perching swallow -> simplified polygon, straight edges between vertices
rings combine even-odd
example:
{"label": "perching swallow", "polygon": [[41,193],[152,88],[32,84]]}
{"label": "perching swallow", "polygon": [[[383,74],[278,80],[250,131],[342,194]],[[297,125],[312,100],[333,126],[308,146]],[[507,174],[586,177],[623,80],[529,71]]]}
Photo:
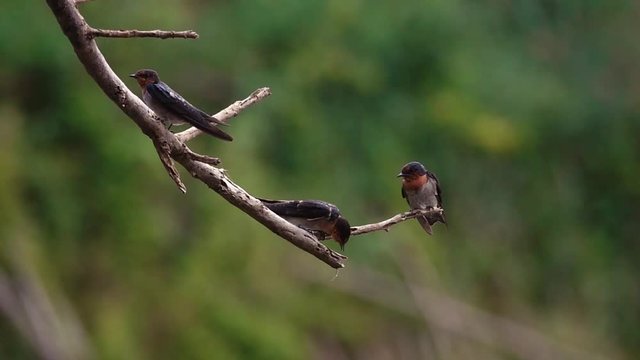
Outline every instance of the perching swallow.
{"label": "perching swallow", "polygon": [[173,124],[182,124],[187,123],[206,133],[227,141],[233,141],[232,137],[217,127],[216,125],[227,125],[217,119],[192,105],[179,94],[173,90],[166,84],[160,80],[156,71],[148,69],[142,69],[128,76],[136,79],[142,90],[142,99],[161,119],[164,125],[168,127]]}
{"label": "perching swallow", "polygon": [[278,215],[289,222],[306,230],[312,232],[318,232],[325,236],[330,236],[339,244],[342,250],[348,241],[351,233],[351,228],[349,223],[341,214],[339,210],[335,205],[319,200],[276,200],[260,199],[265,206]]}
{"label": "perching swallow", "polygon": [[[435,174],[429,171],[419,162],[410,162],[403,166],[400,173],[397,176],[402,178],[402,196],[406,199],[412,210],[417,209],[431,209],[436,207],[442,209],[442,194],[438,180]],[[432,235],[432,229],[431,225],[438,221],[446,224],[444,213],[440,213],[434,218],[429,218],[420,215],[417,219],[423,228],[428,234]]]}

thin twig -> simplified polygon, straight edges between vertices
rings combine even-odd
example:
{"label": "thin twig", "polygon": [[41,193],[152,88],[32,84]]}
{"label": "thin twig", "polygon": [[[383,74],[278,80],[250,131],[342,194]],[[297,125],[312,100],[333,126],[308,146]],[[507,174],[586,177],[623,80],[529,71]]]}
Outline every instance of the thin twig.
{"label": "thin twig", "polygon": [[[271,90],[267,87],[263,87],[256,90],[245,99],[235,102],[221,111],[213,115],[213,117],[222,122],[227,122],[232,118],[236,117],[241,111],[271,95]],[[186,142],[203,133],[199,129],[192,127],[174,135],[182,142]]]}
{"label": "thin twig", "polygon": [[408,220],[421,216],[425,216],[430,219],[435,218],[444,211],[438,207],[433,209],[425,210],[414,210],[398,214],[381,222],[357,226],[351,228],[351,236],[360,235],[377,231],[387,231],[392,226],[402,222]]}
{"label": "thin twig", "polygon": [[95,37],[122,38],[157,38],[164,39],[173,38],[196,39],[200,36],[193,30],[181,31],[174,31],[152,30],[148,31],[134,30],[119,30],[101,29],[91,28],[88,35]]}

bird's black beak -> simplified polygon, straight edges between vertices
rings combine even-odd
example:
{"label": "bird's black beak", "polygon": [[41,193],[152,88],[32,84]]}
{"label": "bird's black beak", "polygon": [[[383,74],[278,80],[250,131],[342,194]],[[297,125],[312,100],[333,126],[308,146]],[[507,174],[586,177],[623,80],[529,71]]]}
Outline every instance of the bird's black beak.
{"label": "bird's black beak", "polygon": [[400,177],[404,178],[406,175],[402,173],[400,173],[395,177]]}
{"label": "bird's black beak", "polygon": [[136,74],[129,74],[128,76],[132,78],[137,78]]}

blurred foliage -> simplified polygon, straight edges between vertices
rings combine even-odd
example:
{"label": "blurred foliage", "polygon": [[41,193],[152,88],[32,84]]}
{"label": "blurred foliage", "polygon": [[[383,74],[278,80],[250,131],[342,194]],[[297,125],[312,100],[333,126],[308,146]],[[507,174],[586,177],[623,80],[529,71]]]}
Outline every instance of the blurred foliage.
{"label": "blurred foliage", "polygon": [[[202,137],[193,142],[196,152],[219,155],[233,180],[255,195],[273,198],[318,198],[337,204],[353,225],[377,221],[406,209],[395,174],[408,161],[419,160],[440,177],[450,226],[436,228],[434,237],[426,237],[414,221],[398,225],[389,232],[353,238],[346,249],[350,265],[376,269],[402,282],[398,253],[409,246],[413,261],[427,265],[426,284],[482,309],[534,326],[555,342],[589,350],[609,358],[640,357],[640,119],[639,3],[628,1],[465,1],[368,2],[359,0],[191,1],[142,0],[133,2],[92,1],[81,6],[83,15],[95,28],[194,29],[202,36],[197,41],[140,39],[97,40],[112,67],[137,92],[125,75],[139,68],[156,68],[164,80],[199,106],[213,113],[261,86],[271,86],[274,95],[232,121],[233,144]],[[17,251],[30,259],[50,292],[68,300],[86,329],[92,347],[99,358],[288,359],[338,357],[377,359],[412,357],[397,347],[399,336],[417,347],[430,319],[413,318],[329,287],[334,271],[280,239],[184,173],[189,192],[183,196],[166,175],[148,139],[104,96],[84,71],[44,2],[4,1],[0,9],[0,267],[9,268]],[[34,352],[4,316],[0,324],[0,358],[31,358]],[[453,345],[486,353],[485,347],[451,335]],[[325,275],[326,283],[314,284],[295,275],[303,271]],[[512,357],[497,350],[487,358]],[[463,352],[438,357],[468,358]]]}

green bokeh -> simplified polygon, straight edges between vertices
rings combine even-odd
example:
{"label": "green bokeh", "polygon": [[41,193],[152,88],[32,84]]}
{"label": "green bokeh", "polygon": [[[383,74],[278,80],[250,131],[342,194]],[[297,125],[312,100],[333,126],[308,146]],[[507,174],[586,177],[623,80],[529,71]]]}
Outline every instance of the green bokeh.
{"label": "green bokeh", "polygon": [[[106,28],[197,30],[199,40],[97,39],[110,65],[136,93],[136,85],[125,75],[140,68],[152,68],[193,103],[213,113],[262,86],[270,86],[274,94],[231,121],[232,144],[201,136],[190,145],[195,151],[221,157],[231,178],[254,195],[271,198],[316,198],[335,203],[353,225],[378,221],[406,209],[395,174],[406,161],[419,160],[440,177],[449,226],[436,226],[434,237],[427,237],[414,221],[394,226],[390,232],[354,237],[347,246],[348,267],[337,275],[324,265],[271,233],[182,171],[189,192],[183,196],[166,175],[149,140],[101,92],[84,71],[45,3],[12,1],[0,5],[0,268],[11,273],[17,260],[29,264],[57,303],[65,302],[87,333],[87,342],[98,359],[281,359],[520,358],[500,345],[488,347],[429,318],[375,300],[375,291],[356,293],[345,290],[352,275],[362,285],[412,304],[411,292],[396,293],[362,274],[372,269],[398,284],[415,282],[485,311],[537,329],[551,342],[610,358],[640,357],[640,93],[638,4],[628,1],[405,1],[400,3],[351,0],[178,2],[141,0],[132,2],[91,1],[80,7],[90,25]],[[0,358],[27,359],[35,356],[31,345],[4,314],[0,319]]]}

